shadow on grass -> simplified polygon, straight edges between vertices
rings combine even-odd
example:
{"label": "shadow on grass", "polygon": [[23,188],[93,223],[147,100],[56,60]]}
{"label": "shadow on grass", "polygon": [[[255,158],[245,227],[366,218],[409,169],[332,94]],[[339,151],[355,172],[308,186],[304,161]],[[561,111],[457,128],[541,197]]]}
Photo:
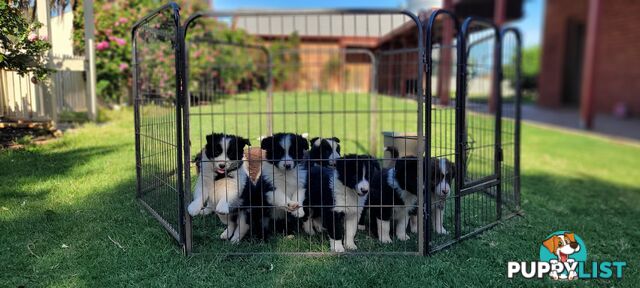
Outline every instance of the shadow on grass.
{"label": "shadow on grass", "polygon": [[40,149],[27,150],[7,151],[0,153],[0,162],[4,170],[0,178],[7,190],[0,193],[0,202],[9,201],[17,199],[26,198],[33,200],[43,200],[51,193],[50,189],[33,187],[43,180],[54,179],[68,174],[70,170],[78,167],[84,163],[90,162],[92,158],[111,153],[117,150],[118,146],[96,146],[96,147],[50,152],[44,152]]}

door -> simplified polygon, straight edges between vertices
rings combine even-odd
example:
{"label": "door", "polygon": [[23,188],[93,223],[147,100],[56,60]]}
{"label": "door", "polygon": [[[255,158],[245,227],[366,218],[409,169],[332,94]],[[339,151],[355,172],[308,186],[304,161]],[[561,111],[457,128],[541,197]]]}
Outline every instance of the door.
{"label": "door", "polygon": [[567,106],[579,106],[580,102],[582,68],[584,53],[585,31],[585,23],[575,20],[569,20],[567,23],[566,38],[567,40],[565,49],[564,66],[564,71],[563,104]]}

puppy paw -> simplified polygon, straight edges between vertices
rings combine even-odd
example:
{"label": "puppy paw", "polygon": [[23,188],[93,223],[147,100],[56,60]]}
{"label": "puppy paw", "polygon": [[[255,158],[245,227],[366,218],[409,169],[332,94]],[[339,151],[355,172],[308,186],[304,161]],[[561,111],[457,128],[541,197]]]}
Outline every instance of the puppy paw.
{"label": "puppy paw", "polygon": [[382,243],[387,244],[392,243],[392,239],[388,236],[384,236],[384,237],[379,238],[379,241]]}
{"label": "puppy paw", "polygon": [[216,210],[215,210],[217,214],[225,215],[229,214],[230,210],[230,208],[227,202],[221,202],[216,206]]}
{"label": "puppy paw", "polygon": [[337,240],[329,239],[330,244],[330,248],[331,252],[336,252],[340,253],[345,251],[344,247],[342,244],[342,240]]}
{"label": "puppy paw", "polygon": [[234,237],[231,237],[230,242],[230,243],[234,244],[238,244],[239,243],[241,239],[238,235],[237,233],[232,236]]}
{"label": "puppy paw", "polygon": [[232,236],[230,232],[228,232],[228,229],[225,229],[220,236],[220,239],[225,240],[227,240]]}
{"label": "puppy paw", "polygon": [[437,229],[436,228],[436,233],[442,235],[447,235],[450,233],[447,230],[442,227],[443,228]]}
{"label": "puppy paw", "polygon": [[214,210],[213,208],[206,206],[208,207],[204,207],[201,211],[202,211],[202,215],[208,215],[215,211]]}
{"label": "puppy paw", "polygon": [[201,212],[202,214],[202,206],[194,201],[188,207],[188,212],[191,216],[195,216],[200,214]]}
{"label": "puppy paw", "polygon": [[362,231],[366,230],[366,226],[364,225],[358,225],[357,228],[358,230]]}
{"label": "puppy paw", "polygon": [[[299,203],[295,201],[289,201],[287,204],[287,208],[288,212],[294,212],[300,208],[301,208]],[[303,214],[304,216],[304,211]]]}
{"label": "puppy paw", "polygon": [[410,239],[410,237],[406,234],[402,234],[400,235],[396,235],[398,239],[398,240],[403,241],[411,240]]}
{"label": "puppy paw", "polygon": [[356,244],[352,241],[346,241],[344,244],[344,248],[346,248],[348,250],[357,250],[357,248]]}
{"label": "puppy paw", "polygon": [[315,235],[315,231],[313,227],[313,223],[312,219],[308,219],[307,221],[303,223],[303,229],[307,234],[311,235]]}
{"label": "puppy paw", "polygon": [[301,218],[305,216],[305,213],[302,207],[301,207],[296,210],[292,212],[291,211],[291,215],[297,218]]}

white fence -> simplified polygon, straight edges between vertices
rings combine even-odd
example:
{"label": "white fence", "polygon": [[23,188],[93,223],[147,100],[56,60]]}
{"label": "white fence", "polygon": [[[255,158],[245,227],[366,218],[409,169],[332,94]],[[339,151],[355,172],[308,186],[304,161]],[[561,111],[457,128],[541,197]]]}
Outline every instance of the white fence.
{"label": "white fence", "polygon": [[[11,121],[65,121],[65,113],[89,113],[89,104],[91,100],[87,91],[87,86],[85,72],[84,57],[76,56],[53,56],[52,66],[55,70],[46,81],[36,84],[32,83],[30,75],[21,76],[12,71],[0,70],[0,118]],[[72,118],[77,120],[77,115]]]}

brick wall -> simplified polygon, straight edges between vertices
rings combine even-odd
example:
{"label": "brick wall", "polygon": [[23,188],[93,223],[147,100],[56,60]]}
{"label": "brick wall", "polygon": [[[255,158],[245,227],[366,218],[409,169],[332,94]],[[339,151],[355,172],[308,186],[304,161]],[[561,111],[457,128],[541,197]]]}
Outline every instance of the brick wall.
{"label": "brick wall", "polygon": [[[614,1],[603,1],[599,31],[599,44],[597,53],[596,70],[595,101],[594,106],[596,113],[610,113],[618,102],[626,103],[633,115],[640,115],[640,16],[640,1],[634,0],[616,0]],[[588,1],[582,0],[553,0],[548,2],[545,17],[545,26],[543,34],[541,73],[539,79],[539,104],[548,107],[561,107],[563,90],[566,36],[567,20],[585,21],[588,7]]]}
{"label": "brick wall", "polygon": [[633,115],[640,116],[640,0],[616,0],[614,1],[603,1],[603,7],[600,30],[600,45],[598,49],[598,59],[596,63],[596,77],[598,81],[595,86],[595,108],[597,112],[611,113],[617,102],[625,102]]}
{"label": "brick wall", "polygon": [[587,9],[587,0],[552,0],[546,2],[546,7],[544,28],[542,44],[541,67],[539,79],[539,91],[538,104],[547,107],[561,107],[563,97],[564,67],[565,59],[567,22],[570,18],[576,21],[585,21]]}

